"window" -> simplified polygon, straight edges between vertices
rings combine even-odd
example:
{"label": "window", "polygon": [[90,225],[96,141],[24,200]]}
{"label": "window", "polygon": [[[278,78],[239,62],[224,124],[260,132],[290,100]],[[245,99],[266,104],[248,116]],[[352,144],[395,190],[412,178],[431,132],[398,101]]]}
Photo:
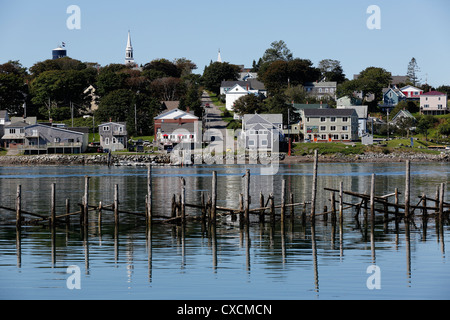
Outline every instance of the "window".
{"label": "window", "polygon": [[332,88],[330,88],[330,93],[333,93],[334,91],[334,89]]}
{"label": "window", "polygon": [[62,140],[58,137],[55,137],[54,140],[55,143],[58,143]]}
{"label": "window", "polygon": [[322,93],[322,88],[319,88],[319,93]]}
{"label": "window", "polygon": [[306,122],[310,122],[310,118],[308,116],[306,119]]}
{"label": "window", "polygon": [[348,117],[343,117],[342,120],[343,122],[347,122],[348,121]]}
{"label": "window", "polygon": [[337,121],[336,120],[336,117],[331,117],[330,121],[333,122]]}
{"label": "window", "polygon": [[326,131],[326,126],[320,126],[320,131]]}
{"label": "window", "polygon": [[16,132],[16,130],[14,129],[9,129],[10,134],[15,134]]}
{"label": "window", "polygon": [[109,131],[110,129],[110,127],[108,126],[104,126],[103,129],[103,131]]}
{"label": "window", "polygon": [[112,139],[112,144],[116,144],[117,142],[116,138],[114,136]]}
{"label": "window", "polygon": [[334,135],[331,137],[335,140],[339,140],[339,135],[335,134],[337,135]]}
{"label": "window", "polygon": [[248,143],[249,146],[255,146],[255,140],[249,140]]}
{"label": "window", "polygon": [[327,135],[326,134],[322,134],[321,137],[322,140],[327,140]]}
{"label": "window", "polygon": [[328,93],[329,92],[328,88],[325,88],[325,92]]}
{"label": "window", "polygon": [[261,146],[267,146],[268,144],[268,140],[264,139],[265,140],[261,140],[260,143]]}
{"label": "window", "polygon": [[429,106],[430,105],[426,104],[425,103],[424,108],[429,108]]}
{"label": "window", "polygon": [[439,110],[442,110],[443,106],[442,104],[439,104],[438,107]]}
{"label": "window", "polygon": [[105,145],[109,145],[109,139],[107,136],[105,139]]}
{"label": "window", "polygon": [[341,137],[342,140],[348,140],[349,137],[348,134],[342,134]]}
{"label": "window", "polygon": [[321,117],[320,120],[320,122],[325,122],[326,121],[326,117]]}
{"label": "window", "polygon": [[330,129],[332,131],[336,131],[336,126],[331,126]]}
{"label": "window", "polygon": [[348,131],[348,126],[342,126],[342,131]]}

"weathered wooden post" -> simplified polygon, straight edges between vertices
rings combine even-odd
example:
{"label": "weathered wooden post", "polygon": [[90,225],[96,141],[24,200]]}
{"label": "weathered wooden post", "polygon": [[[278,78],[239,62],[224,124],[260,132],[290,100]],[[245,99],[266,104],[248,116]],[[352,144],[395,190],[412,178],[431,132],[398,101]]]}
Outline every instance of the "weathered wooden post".
{"label": "weathered wooden post", "polygon": [[16,210],[16,225],[19,229],[21,226],[22,221],[21,212],[21,185],[17,185],[16,200],[15,208]]}
{"label": "weathered wooden post", "polygon": [[445,199],[444,193],[445,189],[445,185],[446,184],[442,183],[440,185],[440,191],[439,208],[439,218],[442,222],[443,216],[443,215],[444,209],[443,211],[444,205],[444,197]]}
{"label": "weathered wooden post", "polygon": [[88,226],[88,222],[89,218],[88,219],[89,213],[89,179],[91,179],[87,176],[85,176],[85,189],[83,202],[84,212],[84,225]]}
{"label": "weathered wooden post", "polygon": [[206,213],[205,200],[205,196],[204,192],[201,192],[201,208],[202,218],[202,222],[205,222],[206,220]]}
{"label": "weathered wooden post", "polygon": [[410,210],[410,160],[406,160],[406,168],[405,187],[405,213],[404,211],[405,218],[408,218]]}
{"label": "weathered wooden post", "polygon": [[284,179],[282,180],[281,193],[281,223],[283,224],[285,219],[286,199],[286,180]]}
{"label": "weathered wooden post", "polygon": [[395,207],[395,214],[396,218],[397,218],[399,211],[399,206],[398,208],[399,202],[399,197],[398,188],[395,188],[395,195],[394,199]]}
{"label": "weathered wooden post", "polygon": [[290,196],[291,211],[290,214],[291,224],[295,223],[294,222],[294,195],[291,191]]}
{"label": "weathered wooden post", "polygon": [[212,173],[212,188],[211,194],[212,192],[211,202],[212,206],[211,211],[211,219],[214,223],[216,222],[217,198],[217,173],[218,172],[214,171]]}
{"label": "weathered wooden post", "polygon": [[70,225],[70,215],[69,217],[70,209],[70,199],[67,198],[65,201],[66,214],[65,221],[67,225]]}
{"label": "weathered wooden post", "polygon": [[343,181],[340,181],[339,190],[339,213],[340,223],[344,222],[343,221]]}
{"label": "weathered wooden post", "polygon": [[271,223],[273,227],[275,224],[275,213],[274,196],[272,192],[269,196],[269,201],[270,211]]}
{"label": "weathered wooden post", "polygon": [[335,192],[331,192],[330,194],[331,210],[331,219],[334,224],[336,221],[336,207]]}
{"label": "weathered wooden post", "polygon": [[57,184],[53,183],[51,185],[51,210],[50,214],[51,218],[50,219],[50,223],[52,227],[55,227],[56,221],[55,222],[56,218],[56,185]]}
{"label": "weathered wooden post", "polygon": [[98,226],[101,227],[102,221],[102,209],[103,211],[102,205],[102,201],[99,201],[98,210]]}
{"label": "weathered wooden post", "polygon": [[317,178],[318,158],[318,149],[314,150],[314,157],[313,174],[312,191],[311,210],[311,220],[314,220],[315,218],[315,207],[316,203],[317,185]]}
{"label": "weathered wooden post", "polygon": [[118,184],[115,184],[114,189],[114,211],[115,225],[117,226],[119,223],[119,203]]}
{"label": "weathered wooden post", "polygon": [[181,209],[181,219],[183,224],[186,222],[185,209],[186,208],[185,203],[186,190],[185,187],[185,179],[182,177],[180,178],[181,182],[181,197],[180,201]]}
{"label": "weathered wooden post", "polygon": [[173,218],[177,216],[177,211],[176,213],[177,209],[176,196],[177,195],[173,194],[172,201],[171,213],[171,217]]}
{"label": "weathered wooden post", "polygon": [[370,207],[371,217],[372,221],[373,221],[375,213],[375,204],[374,200],[375,184],[375,174],[372,174],[370,192]]}
{"label": "weathered wooden post", "polygon": [[[260,195],[260,206],[261,208],[265,207],[264,195],[263,194],[261,190]],[[259,218],[260,223],[264,223],[264,216],[265,210],[263,209],[260,211]]]}
{"label": "weathered wooden post", "polygon": [[243,222],[244,205],[244,197],[243,193],[240,193],[239,196],[239,221],[241,225]]}
{"label": "weathered wooden post", "polygon": [[147,178],[147,201],[146,205],[147,211],[147,220],[148,224],[151,224],[152,220],[152,166],[150,163],[148,167]]}
{"label": "weathered wooden post", "polygon": [[245,199],[244,197],[245,203],[245,215],[244,220],[245,218],[245,223],[247,223],[249,222],[249,218],[250,200],[250,170],[248,169],[246,169],[245,180]]}

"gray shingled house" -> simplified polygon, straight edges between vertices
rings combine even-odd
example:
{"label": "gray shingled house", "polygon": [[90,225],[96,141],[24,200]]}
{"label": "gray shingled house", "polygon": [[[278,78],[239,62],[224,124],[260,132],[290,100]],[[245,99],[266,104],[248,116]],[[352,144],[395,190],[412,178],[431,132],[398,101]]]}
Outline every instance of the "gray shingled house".
{"label": "gray shingled house", "polygon": [[127,148],[127,133],[126,124],[123,122],[110,122],[99,125],[100,143],[103,149],[107,149],[111,151],[122,150]]}

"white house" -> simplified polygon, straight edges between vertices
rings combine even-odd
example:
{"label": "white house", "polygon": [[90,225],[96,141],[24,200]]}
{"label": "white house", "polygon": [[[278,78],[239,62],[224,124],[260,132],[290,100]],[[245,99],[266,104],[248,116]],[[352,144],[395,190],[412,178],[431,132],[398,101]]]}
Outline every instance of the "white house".
{"label": "white house", "polygon": [[232,111],[233,111],[235,102],[240,98],[249,94],[250,94],[250,91],[246,88],[245,88],[238,84],[235,84],[232,88],[227,91],[226,96],[226,106],[227,110]]}
{"label": "white house", "polygon": [[358,116],[358,136],[361,137],[367,133],[368,110],[368,105],[354,105],[352,106],[337,106],[337,109],[354,109],[356,112]]}
{"label": "white house", "polygon": [[407,99],[419,99],[421,94],[423,94],[423,90],[413,86],[409,85],[400,89],[401,92],[405,95]]}

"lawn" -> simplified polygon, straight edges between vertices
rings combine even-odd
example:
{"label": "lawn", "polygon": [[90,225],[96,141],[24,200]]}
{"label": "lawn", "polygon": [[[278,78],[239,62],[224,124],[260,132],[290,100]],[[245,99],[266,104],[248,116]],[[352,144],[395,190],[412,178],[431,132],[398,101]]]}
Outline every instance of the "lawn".
{"label": "lawn", "polygon": [[354,154],[363,154],[365,150],[365,146],[360,143],[349,144],[339,143],[335,143],[297,143],[293,144],[293,150],[295,155],[303,155],[312,154],[316,148],[319,154],[323,155],[339,153],[347,155]]}

